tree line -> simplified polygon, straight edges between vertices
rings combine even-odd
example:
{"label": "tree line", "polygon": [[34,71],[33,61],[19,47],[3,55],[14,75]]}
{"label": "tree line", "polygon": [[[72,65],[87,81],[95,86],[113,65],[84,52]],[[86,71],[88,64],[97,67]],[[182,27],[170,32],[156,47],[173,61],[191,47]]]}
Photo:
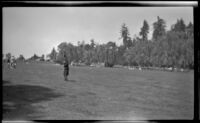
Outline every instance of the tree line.
{"label": "tree line", "polygon": [[57,51],[54,47],[52,50],[47,56],[53,61],[62,64],[64,59],[64,54],[66,54],[69,62],[84,63],[87,65],[91,65],[93,63],[105,63],[105,67],[112,67],[115,65],[131,66],[150,67],[169,67],[176,68],[193,69],[194,65],[194,45],[193,24],[190,22],[187,26],[183,19],[177,19],[177,22],[171,26],[170,30],[166,30],[166,21],[158,16],[157,15],[157,20],[153,24],[153,31],[151,40],[148,38],[149,30],[149,26],[148,21],[144,20],[138,36],[131,37],[129,32],[129,28],[124,22],[121,26],[119,34],[123,42],[123,44],[118,47],[114,41],[110,41],[105,44],[99,44],[93,39],[90,40],[90,43],[85,43],[85,41],[78,41],[76,46],[70,43],[64,42],[60,43],[57,47]]}
{"label": "tree line", "polygon": [[152,67],[167,67],[188,68],[192,69],[194,66],[194,47],[193,24],[190,22],[187,26],[183,19],[177,19],[177,22],[171,26],[170,30],[166,30],[166,21],[158,16],[157,21],[153,23],[153,32],[152,37],[149,41],[148,37],[149,29],[149,23],[145,20],[143,21],[143,25],[140,30],[139,35],[132,38],[130,36],[129,29],[127,25],[123,23],[120,30],[120,37],[123,41],[123,44],[118,47],[114,41],[110,41],[105,44],[100,44],[96,43],[93,38],[88,44],[83,41],[82,42],[78,41],[77,46],[70,43],[64,42],[60,43],[57,48],[57,52],[54,47],[51,52],[48,56],[55,62],[62,63],[63,59],[63,55],[66,54],[70,62],[77,62],[84,63],[88,65],[95,63],[105,63],[105,66],[111,67],[115,65],[127,65],[131,66]]}

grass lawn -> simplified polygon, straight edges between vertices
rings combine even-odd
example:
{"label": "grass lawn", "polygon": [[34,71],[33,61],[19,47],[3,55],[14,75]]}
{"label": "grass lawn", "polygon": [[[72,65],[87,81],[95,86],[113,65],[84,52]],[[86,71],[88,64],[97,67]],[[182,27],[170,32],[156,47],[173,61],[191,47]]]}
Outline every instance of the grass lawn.
{"label": "grass lawn", "polygon": [[38,119],[49,120],[53,119],[62,120],[72,120],[74,119],[87,120],[91,119],[96,120],[149,120],[156,119],[154,120],[167,119],[193,119],[194,89],[194,73],[192,72],[187,73],[181,72],[172,72],[141,70],[143,71],[135,70],[130,70],[123,68],[111,68],[79,67],[70,66],[69,82],[64,81],[63,72],[63,66],[47,63],[33,63],[27,64],[23,63],[19,63],[16,69],[9,70],[5,65],[2,70],[3,72],[3,120],[34,120]]}

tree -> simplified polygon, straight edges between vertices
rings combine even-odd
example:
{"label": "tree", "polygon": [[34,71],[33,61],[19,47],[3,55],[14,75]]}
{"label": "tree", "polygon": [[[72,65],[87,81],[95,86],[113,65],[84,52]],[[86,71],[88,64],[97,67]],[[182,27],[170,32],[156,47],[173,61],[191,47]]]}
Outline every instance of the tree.
{"label": "tree", "polygon": [[79,62],[83,62],[84,46],[85,45],[84,41],[80,42],[79,40],[77,48],[77,56],[78,54],[77,58],[78,56],[78,60]]}
{"label": "tree", "polygon": [[93,63],[97,63],[98,62],[98,58],[97,54],[96,45],[94,39],[91,39],[90,48],[89,46],[90,53],[91,59],[90,57],[90,62]]}
{"label": "tree", "polygon": [[92,62],[92,57],[93,53],[92,55],[92,50],[87,50],[89,51],[85,51],[84,54],[84,60],[86,64],[86,65],[90,65]]}
{"label": "tree", "polygon": [[152,38],[155,40],[159,40],[157,39],[161,37],[165,34],[166,29],[165,31],[166,24],[165,21],[158,16],[157,17],[157,21],[153,23],[153,29],[154,27],[153,36]]}
{"label": "tree", "polygon": [[29,60],[35,60],[41,58],[37,55],[35,54],[31,57],[27,59]]}
{"label": "tree", "polygon": [[56,62],[61,63],[59,64],[63,64],[64,58],[65,53],[66,55],[67,43],[65,42],[60,43],[57,47],[58,51],[57,59]]}
{"label": "tree", "polygon": [[176,24],[172,25],[172,29],[170,30],[177,32],[185,32],[186,26],[182,18],[179,20],[178,18]]}
{"label": "tree", "polygon": [[105,57],[106,53],[105,54],[106,50],[106,45],[104,44],[100,45],[97,45],[96,48],[96,55],[99,63],[100,62],[105,62],[105,59],[106,55]]}
{"label": "tree", "polygon": [[189,35],[187,36],[193,37],[194,27],[192,23],[190,22],[186,27],[186,33]]}
{"label": "tree", "polygon": [[90,47],[93,49],[94,49],[95,45],[94,39],[91,39]]}
{"label": "tree", "polygon": [[25,59],[23,55],[21,54],[20,54],[17,60],[20,61],[24,61]]}
{"label": "tree", "polygon": [[105,62],[105,66],[108,67],[113,67],[116,61],[116,52],[117,48],[115,42],[109,41],[106,45],[106,56],[105,54],[106,57]]}
{"label": "tree", "polygon": [[127,49],[131,47],[133,44],[133,43],[130,37],[128,37],[127,42]]}
{"label": "tree", "polygon": [[58,45],[58,55],[59,57],[58,58],[60,59],[56,60],[60,62],[58,63],[62,63],[64,59],[64,56],[65,54],[68,59],[70,64],[72,61],[77,61],[78,57],[78,53],[76,48],[73,44],[65,42],[62,42],[62,43]]}
{"label": "tree", "polygon": [[7,53],[6,55],[6,59],[10,59],[11,57],[11,53]]}
{"label": "tree", "polygon": [[42,55],[40,60],[43,61],[45,61],[44,54]]}
{"label": "tree", "polygon": [[91,48],[92,47],[88,44],[85,44],[84,47],[85,50],[89,51]]}
{"label": "tree", "polygon": [[55,49],[56,48],[53,48],[50,54],[49,55],[49,56],[51,60],[56,61],[57,53]]}
{"label": "tree", "polygon": [[144,20],[143,25],[143,27],[142,27],[140,32],[139,35],[142,36],[142,40],[145,41],[149,40],[148,39],[149,27],[149,26],[146,20]]}
{"label": "tree", "polygon": [[130,36],[128,28],[125,23],[123,23],[120,31],[121,35],[121,38],[123,38],[123,44],[125,47],[126,48],[132,47],[131,46],[131,37],[130,39],[129,34]]}
{"label": "tree", "polygon": [[38,59],[40,57],[38,55],[34,54],[32,58],[34,60]]}

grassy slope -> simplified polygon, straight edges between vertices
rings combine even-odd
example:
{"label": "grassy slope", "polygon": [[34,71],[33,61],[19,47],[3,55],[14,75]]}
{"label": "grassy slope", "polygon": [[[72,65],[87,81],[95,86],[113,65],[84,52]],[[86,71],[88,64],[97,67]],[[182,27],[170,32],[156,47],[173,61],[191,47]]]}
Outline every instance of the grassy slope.
{"label": "grassy slope", "polygon": [[[181,73],[157,71],[143,71],[133,70],[133,71],[121,68],[114,68],[112,69],[108,68],[74,67],[70,67],[70,71],[69,82],[63,81],[63,67],[51,64],[19,64],[16,70],[9,70],[4,67],[3,74],[3,80],[9,83],[3,87],[3,96],[4,102],[11,102],[15,104],[13,109],[6,110],[4,114],[4,119],[17,119],[21,118],[32,119],[106,119],[115,120],[148,119],[193,119],[193,72],[189,73]],[[12,99],[16,97],[18,99]]]}

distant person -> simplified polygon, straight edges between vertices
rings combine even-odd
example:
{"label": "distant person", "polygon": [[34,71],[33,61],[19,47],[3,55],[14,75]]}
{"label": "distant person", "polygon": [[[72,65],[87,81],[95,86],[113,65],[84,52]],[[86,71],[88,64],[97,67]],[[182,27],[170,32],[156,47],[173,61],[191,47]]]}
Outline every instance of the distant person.
{"label": "distant person", "polygon": [[10,67],[11,59],[9,58],[7,58],[7,63],[9,69]]}
{"label": "distant person", "polygon": [[12,68],[16,68],[16,61],[14,56],[12,56],[10,63],[10,67]]}
{"label": "distant person", "polygon": [[65,81],[68,81],[69,69],[69,63],[67,58],[64,54],[64,77]]}

